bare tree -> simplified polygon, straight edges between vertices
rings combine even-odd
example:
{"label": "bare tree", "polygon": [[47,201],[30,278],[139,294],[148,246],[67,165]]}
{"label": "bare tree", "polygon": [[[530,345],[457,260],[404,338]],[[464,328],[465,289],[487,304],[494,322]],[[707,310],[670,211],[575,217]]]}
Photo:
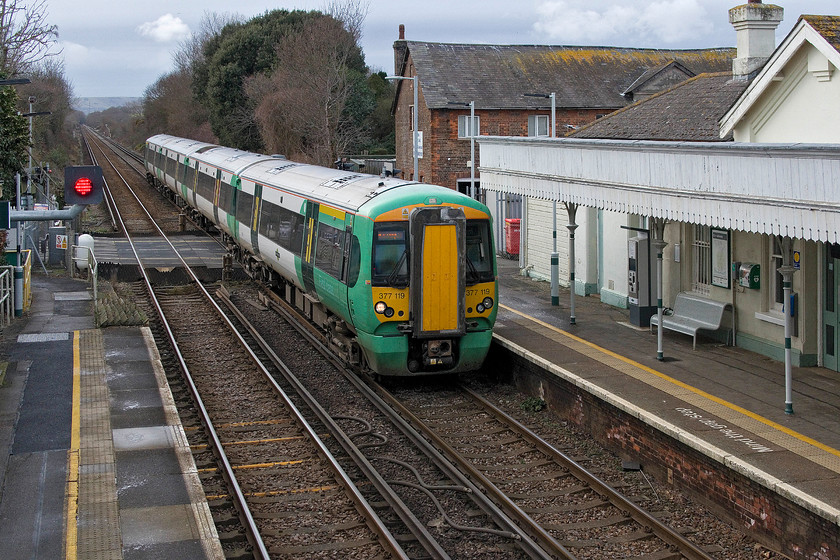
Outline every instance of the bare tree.
{"label": "bare tree", "polygon": [[358,45],[362,37],[362,33],[363,25],[369,11],[369,1],[357,0],[331,0],[325,7],[323,11],[342,23]]}
{"label": "bare tree", "polygon": [[50,52],[50,48],[55,44],[58,37],[57,26],[46,23],[47,13],[46,0],[36,0],[28,4],[21,0],[0,0],[0,71],[10,76],[25,72],[35,64],[61,52]]}
{"label": "bare tree", "polygon": [[339,154],[346,153],[360,141],[361,130],[352,114],[348,113],[349,103],[358,91],[359,79],[363,82],[361,54],[353,35],[346,30],[341,22],[327,15],[306,22],[299,32],[284,39],[277,47],[278,63],[270,77],[255,77],[246,84],[246,92],[256,103],[255,115],[267,149],[319,165],[331,165]]}
{"label": "bare tree", "polygon": [[203,49],[208,40],[218,35],[224,27],[230,24],[243,22],[245,18],[241,14],[221,13],[205,11],[198,29],[180,43],[174,55],[174,61],[178,70],[192,70],[197,62],[202,61],[204,57]]}

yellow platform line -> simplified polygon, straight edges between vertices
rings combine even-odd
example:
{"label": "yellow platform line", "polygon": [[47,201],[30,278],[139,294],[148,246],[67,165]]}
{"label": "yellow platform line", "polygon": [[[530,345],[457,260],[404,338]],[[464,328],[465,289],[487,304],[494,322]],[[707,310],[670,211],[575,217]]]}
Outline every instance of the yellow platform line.
{"label": "yellow platform line", "polygon": [[79,491],[79,461],[80,439],[80,375],[81,371],[80,360],[80,331],[74,331],[73,340],[73,366],[71,424],[71,443],[68,452],[68,476],[66,492],[66,509],[65,556],[66,560],[76,560],[77,556],[78,536],[78,524],[77,520]]}
{"label": "yellow platform line", "polygon": [[840,457],[840,451],[755,413],[669,376],[638,362],[590,342],[555,326],[547,323],[525,313],[499,303],[499,307],[582,344],[632,366],[640,369],[672,384],[748,417],[798,440],[809,444],[835,456]]}

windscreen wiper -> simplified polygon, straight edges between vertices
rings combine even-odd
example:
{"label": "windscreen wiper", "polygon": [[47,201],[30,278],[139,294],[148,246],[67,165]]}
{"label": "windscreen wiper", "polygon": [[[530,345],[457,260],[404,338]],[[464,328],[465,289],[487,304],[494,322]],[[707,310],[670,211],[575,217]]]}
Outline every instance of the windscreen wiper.
{"label": "windscreen wiper", "polygon": [[405,287],[401,282],[398,286],[396,283],[400,270],[407,257],[407,248],[402,253],[400,258],[395,265],[392,271],[389,275],[387,279],[387,284],[396,287]]}

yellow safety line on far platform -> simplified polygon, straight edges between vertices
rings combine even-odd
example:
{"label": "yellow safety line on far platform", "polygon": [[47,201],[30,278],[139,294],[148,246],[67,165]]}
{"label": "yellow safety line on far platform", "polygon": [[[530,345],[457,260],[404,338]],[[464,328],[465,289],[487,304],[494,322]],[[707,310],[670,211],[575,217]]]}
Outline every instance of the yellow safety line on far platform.
{"label": "yellow safety line on far platform", "polygon": [[649,373],[677,386],[687,390],[741,414],[801,441],[807,443],[835,456],[840,457],[840,451],[784,426],[732,403],[666,375],[656,370],[579,337],[527,314],[499,303],[499,307],[527,319],[589,347]]}
{"label": "yellow safety line on far platform", "polygon": [[77,556],[78,530],[77,519],[79,491],[79,461],[80,439],[80,331],[74,331],[73,342],[73,368],[72,391],[71,426],[71,443],[68,452],[68,461],[67,500],[65,543],[67,560],[75,560]]}

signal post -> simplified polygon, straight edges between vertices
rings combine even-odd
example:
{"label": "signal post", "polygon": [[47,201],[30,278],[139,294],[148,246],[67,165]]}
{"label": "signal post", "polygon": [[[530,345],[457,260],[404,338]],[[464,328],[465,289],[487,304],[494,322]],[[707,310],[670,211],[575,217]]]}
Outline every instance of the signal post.
{"label": "signal post", "polygon": [[[67,166],[65,170],[65,182],[64,189],[65,205],[72,207],[59,210],[30,210],[26,211],[19,209],[10,211],[10,222],[18,224],[29,221],[74,220],[87,205],[101,203],[104,198],[104,182],[101,166]],[[15,316],[21,316],[23,309],[23,271],[20,261],[20,250],[18,250],[18,260],[15,269]],[[18,201],[20,201],[20,189],[18,181]],[[20,233],[18,239],[20,244]]]}

